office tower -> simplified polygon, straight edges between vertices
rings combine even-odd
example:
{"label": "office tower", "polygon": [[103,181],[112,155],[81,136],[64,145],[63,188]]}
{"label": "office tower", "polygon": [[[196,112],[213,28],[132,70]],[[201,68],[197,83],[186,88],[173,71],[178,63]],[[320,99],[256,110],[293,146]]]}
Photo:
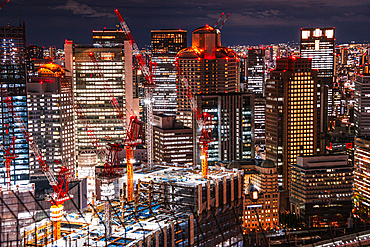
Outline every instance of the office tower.
{"label": "office tower", "polygon": [[[24,24],[19,26],[4,26],[0,27],[0,80],[1,88],[0,95],[2,103],[0,113],[1,128],[0,135],[0,141],[7,149],[14,135],[16,138],[15,153],[19,156],[11,163],[11,184],[29,184],[29,149],[28,144],[21,133],[21,129],[16,125],[11,113],[9,112],[6,104],[4,103],[7,97],[11,97],[13,104],[16,108],[18,115],[22,117],[23,121],[27,124],[27,107],[26,84],[25,51],[25,29]],[[4,153],[0,148],[0,185],[4,185],[6,174],[5,172]]]}
{"label": "office tower", "polygon": [[247,83],[248,91],[254,92],[256,94],[256,98],[259,97],[263,97],[265,93],[265,49],[256,49],[250,48],[249,50],[248,48],[247,69]]}
{"label": "office tower", "polygon": [[[192,46],[181,50],[177,55],[177,61],[181,69],[188,81],[194,95],[196,94],[231,93],[240,91],[240,84],[238,72],[239,70],[239,59],[234,50],[221,46],[221,32],[213,27],[206,25],[195,30],[192,34]],[[183,84],[178,85],[178,109],[177,114],[178,120],[183,121],[186,126],[192,127],[192,114],[190,104],[186,95],[186,91]]]}
{"label": "office tower", "polygon": [[301,34],[300,51],[303,58],[312,58],[312,69],[317,70],[318,82],[320,86],[320,91],[318,91],[320,98],[318,98],[320,107],[319,112],[321,121],[320,128],[322,133],[326,133],[328,128],[328,117],[331,117],[333,113],[333,95],[332,91],[334,79],[334,64],[335,42],[335,28],[316,28],[310,27],[310,28],[301,28]]}
{"label": "office tower", "polygon": [[105,29],[101,30],[93,30],[93,43],[94,45],[103,46],[120,46],[124,45],[124,41],[127,41],[126,36],[124,32],[122,31],[117,30],[113,29]]}
{"label": "office tower", "polygon": [[254,111],[255,125],[254,129],[255,143],[263,149],[263,145],[265,144],[265,107],[266,103],[265,94],[265,49],[256,49],[251,48],[248,49],[247,68],[247,87],[248,91],[255,93],[255,106]]}
{"label": "office tower", "polygon": [[[200,94],[196,95],[197,102],[200,112],[205,112],[211,115],[211,119],[210,128],[212,128],[212,138],[215,140],[209,144],[208,152],[209,156],[208,160],[209,164],[214,164],[219,161],[226,161],[241,160],[250,158],[254,158],[254,120],[253,116],[254,106],[254,94],[250,93],[224,93]],[[194,144],[197,148],[194,154],[195,165],[199,163],[200,151],[198,145]],[[199,131],[198,125],[193,125],[193,132]]]}
{"label": "office tower", "polygon": [[356,74],[355,86],[354,97],[355,101],[354,106],[355,134],[355,135],[359,137],[364,136],[370,136],[370,78],[370,66],[364,66],[364,69],[359,71]]}
{"label": "office tower", "polygon": [[[75,151],[75,135],[73,101],[73,97],[71,83],[71,78],[60,78],[65,75],[65,70],[59,65],[50,63],[39,67],[37,77],[31,77],[27,85],[28,124],[28,128],[34,142],[40,150],[45,160],[50,167],[51,171],[55,172],[56,177],[61,166],[67,166],[73,178],[76,172]],[[30,159],[31,179],[36,179],[45,176],[36,158],[31,154]]]}
{"label": "office tower", "polygon": [[271,72],[271,76],[266,82],[266,158],[271,160],[278,165],[278,169],[282,179],[284,189],[288,189],[288,168],[290,164],[295,164],[297,156],[313,155],[317,153],[318,143],[317,94],[317,72],[311,69],[311,59],[294,57],[282,58],[277,60],[277,68]]}
{"label": "office tower", "polygon": [[348,155],[330,155],[326,156],[317,156],[297,157],[297,164],[290,164],[290,183],[289,192],[290,196],[291,212],[303,217],[307,225],[317,227],[328,226],[334,223],[341,224],[345,224],[352,210],[353,167],[348,163]]}
{"label": "office tower", "polygon": [[370,159],[368,158],[370,154],[370,139],[366,137],[362,138],[355,137],[355,141],[354,168],[354,184],[353,188],[354,194],[354,205],[355,213],[359,215],[363,218],[368,218],[370,214],[370,189],[369,184],[370,176],[368,171],[370,168]]}
{"label": "office tower", "polygon": [[151,36],[153,71],[153,77],[157,86],[154,90],[153,95],[154,102],[153,103],[153,114],[161,113],[174,116],[175,116],[177,107],[176,79],[177,70],[175,64],[175,58],[177,53],[182,49],[187,48],[187,31],[183,30],[151,30]]}
{"label": "office tower", "polygon": [[[106,92],[105,88],[108,84],[125,115],[127,106],[129,112],[133,112],[132,81],[132,52],[131,47],[126,40],[125,45],[106,46],[94,45],[96,46],[73,45],[73,42],[66,40],[65,49],[65,64],[67,69],[73,73],[73,84],[75,100],[81,105],[84,114],[94,132],[96,137],[102,145],[111,142],[122,142],[125,135],[125,129],[114,108],[111,103],[112,98]],[[78,152],[79,150],[93,147],[81,119],[77,119],[76,128],[76,142]],[[96,59],[98,65],[96,67],[88,54],[93,53]],[[103,72],[103,77],[98,73]],[[131,83],[127,83],[131,79]]]}
{"label": "office tower", "polygon": [[193,132],[191,128],[185,127],[183,123],[175,120],[175,117],[161,114],[162,115],[153,115],[153,127],[154,159],[157,161],[162,162],[184,164],[193,164]]}
{"label": "office tower", "polygon": [[265,230],[272,229],[279,225],[279,200],[278,177],[277,167],[272,160],[265,160],[259,165],[255,165],[256,173],[251,175],[249,181],[245,181],[247,185],[245,191],[246,195],[245,198],[243,224],[246,231],[250,231],[260,229],[261,227]]}

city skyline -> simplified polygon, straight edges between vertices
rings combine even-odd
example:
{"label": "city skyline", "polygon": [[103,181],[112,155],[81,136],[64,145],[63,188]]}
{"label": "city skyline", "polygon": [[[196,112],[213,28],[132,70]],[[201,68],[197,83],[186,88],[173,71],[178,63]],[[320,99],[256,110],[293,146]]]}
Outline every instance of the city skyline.
{"label": "city skyline", "polygon": [[222,43],[227,46],[239,44],[244,45],[252,45],[291,42],[299,42],[300,28],[305,27],[336,27],[336,44],[354,42],[361,43],[368,42],[367,34],[370,28],[370,18],[366,15],[370,8],[370,4],[367,0],[353,1],[344,0],[340,1],[318,0],[308,2],[300,0],[291,2],[285,0],[261,1],[248,0],[216,1],[162,1],[132,0],[119,3],[110,0],[102,2],[80,0],[27,2],[14,0],[9,2],[0,12],[2,19],[11,25],[17,25],[20,17],[26,24],[27,44],[34,44],[45,47],[54,45],[61,49],[65,39],[74,40],[81,44],[92,44],[92,38],[91,31],[105,28],[114,28],[119,24],[113,11],[118,8],[131,28],[138,44],[142,48],[150,44],[150,31],[154,29],[183,29],[190,32],[205,24],[214,25],[222,12],[231,14],[222,30],[224,39]]}

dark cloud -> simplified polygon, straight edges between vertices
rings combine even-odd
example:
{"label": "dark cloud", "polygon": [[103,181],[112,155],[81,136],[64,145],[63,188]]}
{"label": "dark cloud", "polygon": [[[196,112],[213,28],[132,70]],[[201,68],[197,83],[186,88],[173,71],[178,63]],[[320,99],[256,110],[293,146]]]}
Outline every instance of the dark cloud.
{"label": "dark cloud", "polygon": [[222,29],[222,41],[224,45],[243,44],[265,44],[292,41],[298,41],[300,28],[310,26],[336,26],[337,43],[355,40],[361,42],[369,39],[370,27],[370,18],[368,14],[370,10],[370,0],[309,0],[216,0],[131,0],[119,1],[107,0],[103,1],[83,0],[35,0],[31,1],[19,0],[12,0],[0,12],[2,21],[1,25],[17,25],[19,13],[26,24],[28,42],[43,46],[54,45],[61,47],[65,38],[81,43],[92,43],[92,29],[113,28],[119,23],[113,11],[118,8],[129,26],[137,42],[141,47],[150,44],[150,30],[171,28],[188,30],[190,42],[191,31],[205,24],[214,25],[221,13],[230,13],[230,17]]}

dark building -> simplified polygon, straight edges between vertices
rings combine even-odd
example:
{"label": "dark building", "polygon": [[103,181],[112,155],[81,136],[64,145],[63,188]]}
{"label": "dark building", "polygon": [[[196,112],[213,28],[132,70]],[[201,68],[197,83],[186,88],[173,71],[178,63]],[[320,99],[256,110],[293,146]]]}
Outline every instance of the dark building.
{"label": "dark building", "polygon": [[[250,158],[254,158],[254,126],[253,124],[254,120],[253,116],[254,104],[254,94],[250,93],[220,93],[218,94],[201,94],[196,96],[198,103],[199,111],[209,113],[212,117],[210,128],[212,128],[212,138],[215,140],[209,144],[208,152],[209,156],[208,160],[210,165],[220,161],[226,161],[241,160]],[[195,154],[194,160],[199,164],[200,151],[196,142],[193,146],[197,147]],[[193,126],[193,132],[199,131],[197,124]]]}
{"label": "dark building", "polygon": [[[236,53],[231,49],[221,46],[221,32],[217,29],[207,25],[194,30],[192,34],[192,46],[181,50],[177,55],[177,61],[181,69],[188,81],[194,95],[199,94],[232,93],[240,91],[239,70],[239,59]],[[184,85],[178,85],[178,96],[177,100],[178,106],[177,116],[179,120],[184,122],[185,125],[190,127],[193,125],[192,120],[192,114],[190,105]]]}
{"label": "dark building", "polygon": [[278,165],[278,169],[280,174],[280,185],[282,181],[284,189],[288,189],[288,168],[290,164],[295,164],[297,156],[313,155],[317,153],[318,143],[317,90],[317,72],[311,69],[311,59],[294,57],[287,58],[282,58],[277,60],[277,68],[271,72],[271,76],[266,82],[266,158],[271,160]]}
{"label": "dark building", "polygon": [[187,31],[183,30],[151,30],[152,60],[154,68],[153,72],[155,80],[157,86],[154,88],[153,97],[154,101],[153,104],[153,110],[154,114],[161,113],[168,115],[175,116],[177,107],[177,98],[176,79],[177,70],[175,64],[175,58],[177,53],[181,50],[187,47]]}
{"label": "dark building", "polygon": [[103,30],[93,30],[93,44],[97,45],[106,46],[121,46],[123,45],[125,40],[127,40],[126,37],[125,33],[122,31],[111,29],[105,29]]}
{"label": "dark building", "polygon": [[[0,92],[1,102],[6,102],[6,98],[10,97],[18,114],[27,126],[27,101],[26,86],[25,41],[25,27],[23,22],[23,25],[15,26],[4,26],[0,27],[0,38],[2,41],[0,44]],[[21,129],[16,125],[11,113],[8,110],[7,105],[4,103],[0,107],[0,142],[7,149],[14,135],[16,137],[15,144],[15,153],[19,156],[11,163],[11,184],[29,184],[29,150],[28,143],[21,133]],[[0,148],[0,184],[4,184],[5,173],[4,152]]]}
{"label": "dark building", "polygon": [[176,121],[174,116],[169,116],[161,114],[162,115],[154,115],[153,118],[154,125],[153,128],[154,160],[162,162],[184,164],[193,164],[193,130],[188,127],[184,127],[184,123]]}
{"label": "dark building", "polygon": [[353,194],[352,190],[353,182],[353,167],[348,163],[348,155],[330,155],[326,156],[317,156],[297,157],[297,163],[290,165],[290,186],[289,190],[291,207],[291,212],[295,213],[303,217],[306,223],[310,226],[318,227],[323,226],[328,226],[334,224],[345,224],[352,210],[352,198]]}
{"label": "dark building", "polygon": [[26,58],[27,72],[28,76],[34,76],[37,68],[35,68],[35,61],[40,60],[44,58],[43,53],[43,48],[35,45],[29,45],[26,49]]}

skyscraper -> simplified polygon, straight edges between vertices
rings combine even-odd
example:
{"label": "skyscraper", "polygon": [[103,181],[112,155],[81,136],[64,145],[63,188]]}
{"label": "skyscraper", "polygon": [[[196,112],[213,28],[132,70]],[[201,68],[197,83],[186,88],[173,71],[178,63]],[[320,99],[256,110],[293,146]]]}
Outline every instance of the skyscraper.
{"label": "skyscraper", "polygon": [[[18,157],[11,163],[11,184],[29,184],[29,150],[27,141],[24,138],[19,127],[15,125],[15,122],[6,105],[4,102],[7,97],[11,97],[13,104],[17,110],[17,114],[22,117],[23,121],[27,124],[27,106],[26,83],[25,47],[25,27],[23,22],[23,25],[15,26],[4,26],[0,27],[0,38],[2,41],[0,44],[0,94],[2,105],[0,105],[0,118],[1,124],[0,141],[7,149],[14,135],[16,138],[15,152]],[[0,185],[4,185],[6,175],[5,174],[4,152],[0,148]]]}
{"label": "skyscraper", "polygon": [[325,28],[316,28],[310,27],[310,28],[301,28],[301,34],[300,51],[303,58],[312,58],[312,69],[317,70],[318,82],[320,86],[318,104],[321,107],[317,110],[320,115],[321,122],[320,124],[321,132],[326,133],[328,128],[328,117],[332,116],[333,112],[333,95],[334,67],[335,39],[335,27]]}
{"label": "skyscraper", "polygon": [[[125,130],[111,103],[111,97],[105,91],[106,83],[110,87],[124,114],[126,113],[126,105],[128,105],[133,113],[134,104],[132,98],[132,56],[131,47],[126,41],[125,45],[104,46],[98,45],[93,46],[73,45],[71,41],[66,41],[65,47],[66,57],[66,68],[73,72],[73,83],[75,100],[81,105],[86,118],[100,143],[103,144],[110,142],[121,142],[125,134]],[[79,118],[76,124],[76,139],[77,149],[92,147],[89,137],[81,120]],[[93,53],[97,61],[98,67],[94,65],[88,54]],[[129,92],[130,86],[126,83],[131,77],[131,91]],[[104,75],[103,79],[99,74],[100,70]],[[130,72],[125,73],[128,67]],[[127,103],[127,98],[132,100]]]}
{"label": "skyscraper", "polygon": [[[210,164],[214,164],[219,161],[227,161],[240,160],[254,158],[254,119],[253,115],[254,107],[254,93],[218,93],[200,94],[196,95],[200,112],[201,111],[212,115],[211,119],[210,128],[212,128],[212,137],[214,140],[209,145],[208,152],[209,156],[208,161]],[[196,149],[194,159],[196,164],[199,164],[200,150]],[[194,124],[193,129],[194,132],[199,131],[198,126]],[[198,148],[198,144],[194,146]]]}
{"label": "skyscraper", "polygon": [[[39,148],[42,154],[52,171],[59,172],[59,167],[63,165],[68,167],[72,176],[76,174],[75,153],[75,136],[72,87],[71,86],[71,78],[62,80],[61,77],[65,75],[64,69],[59,65],[50,63],[39,67],[37,77],[32,77],[27,84],[27,92],[29,114],[28,117],[28,128],[32,136],[35,143]],[[31,178],[36,178],[43,177],[44,173],[32,153],[30,160],[31,174]]]}
{"label": "skyscraper", "polygon": [[316,154],[318,145],[317,102],[317,72],[311,69],[311,59],[303,58],[292,57],[288,58],[282,58],[277,60],[277,68],[271,72],[271,76],[266,82],[266,158],[272,160],[278,167],[282,180],[284,189],[288,189],[288,168],[290,164],[296,163],[296,157]]}
{"label": "skyscraper", "polygon": [[[194,30],[192,34],[192,46],[181,50],[177,55],[177,61],[181,69],[188,81],[194,95],[195,94],[233,93],[240,91],[240,79],[238,74],[239,68],[239,59],[236,53],[231,49],[221,46],[221,32],[217,29],[207,25]],[[192,114],[190,105],[185,91],[184,85],[178,85],[178,97],[177,101],[178,107],[177,116],[179,120],[184,122],[186,126],[192,127]]]}
{"label": "skyscraper", "polygon": [[355,135],[359,137],[369,137],[370,135],[370,76],[370,65],[365,65],[362,70],[359,70],[357,74],[356,72],[355,89],[354,96],[355,100],[354,107],[355,131]]}
{"label": "skyscraper", "polygon": [[247,85],[248,91],[255,93],[254,122],[255,126],[254,127],[255,134],[254,132],[255,140],[256,144],[265,144],[265,107],[266,103],[265,94],[265,49],[256,49],[251,48],[248,49],[247,68]]}
{"label": "skyscraper", "polygon": [[153,76],[157,86],[154,90],[153,95],[154,100],[153,107],[153,111],[155,114],[160,113],[175,116],[177,107],[176,78],[177,70],[175,64],[175,59],[177,52],[187,47],[187,31],[183,30],[151,30],[152,59],[154,71]]}

